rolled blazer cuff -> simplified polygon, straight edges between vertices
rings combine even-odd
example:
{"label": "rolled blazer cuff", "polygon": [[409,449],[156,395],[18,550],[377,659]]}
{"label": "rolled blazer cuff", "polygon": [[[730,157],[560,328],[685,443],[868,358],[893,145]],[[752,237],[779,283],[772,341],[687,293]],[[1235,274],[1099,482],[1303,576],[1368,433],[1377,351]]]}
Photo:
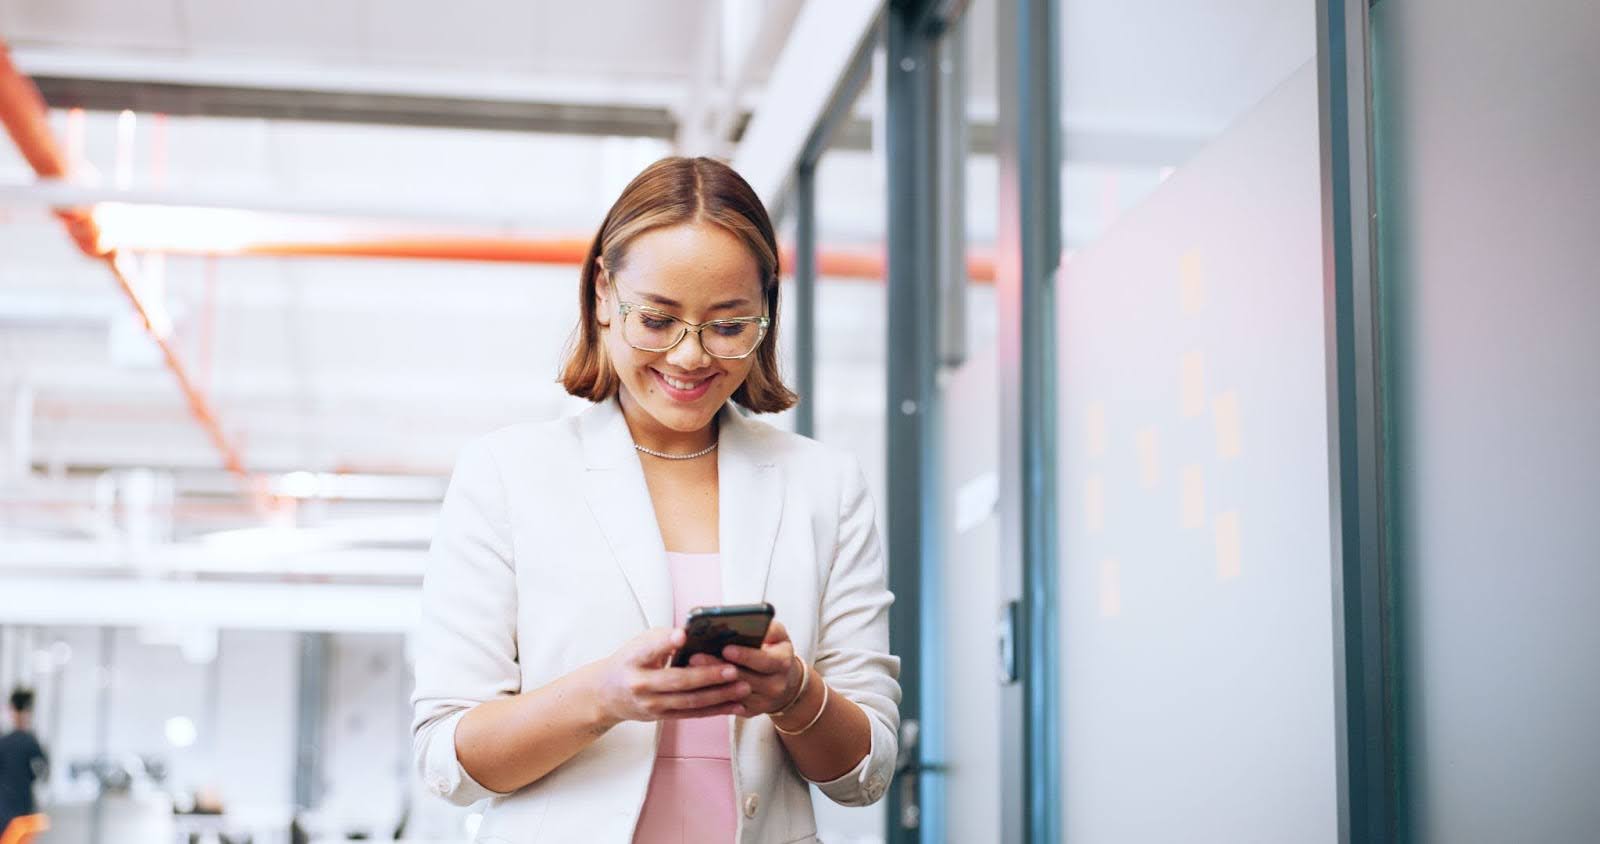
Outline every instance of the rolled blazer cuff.
{"label": "rolled blazer cuff", "polygon": [[464,709],[434,723],[419,738],[419,771],[426,789],[456,806],[467,806],[484,799],[507,796],[510,792],[496,792],[482,785],[472,778],[460,763],[456,750],[455,733],[467,710]]}
{"label": "rolled blazer cuff", "polygon": [[894,755],[897,743],[880,737],[880,733],[887,733],[888,728],[869,713],[869,722],[871,726],[871,743],[868,751],[852,770],[837,778],[826,782],[811,781],[831,800],[843,806],[864,806],[877,802],[886,792],[893,773]]}

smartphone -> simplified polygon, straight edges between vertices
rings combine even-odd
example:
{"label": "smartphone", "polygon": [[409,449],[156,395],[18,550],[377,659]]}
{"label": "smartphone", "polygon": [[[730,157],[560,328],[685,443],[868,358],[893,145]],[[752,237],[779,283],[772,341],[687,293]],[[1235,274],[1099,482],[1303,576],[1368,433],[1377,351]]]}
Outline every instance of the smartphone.
{"label": "smartphone", "polygon": [[757,648],[761,646],[775,612],[772,605],[766,602],[758,604],[728,605],[693,608],[687,616],[685,627],[687,640],[684,646],[674,653],[670,664],[675,667],[685,667],[694,654],[705,653],[720,657],[723,648],[731,644]]}

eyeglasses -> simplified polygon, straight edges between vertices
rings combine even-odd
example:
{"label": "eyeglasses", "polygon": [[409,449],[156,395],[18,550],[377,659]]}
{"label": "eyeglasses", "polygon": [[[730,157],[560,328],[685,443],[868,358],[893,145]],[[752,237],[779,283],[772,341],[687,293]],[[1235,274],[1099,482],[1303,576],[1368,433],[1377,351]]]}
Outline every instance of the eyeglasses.
{"label": "eyeglasses", "polygon": [[729,360],[741,360],[755,352],[764,338],[770,325],[769,316],[751,316],[719,319],[696,324],[685,321],[665,312],[649,306],[623,301],[618,297],[618,310],[623,340],[637,350],[653,353],[665,352],[675,348],[691,330],[696,334],[702,348],[709,356]]}

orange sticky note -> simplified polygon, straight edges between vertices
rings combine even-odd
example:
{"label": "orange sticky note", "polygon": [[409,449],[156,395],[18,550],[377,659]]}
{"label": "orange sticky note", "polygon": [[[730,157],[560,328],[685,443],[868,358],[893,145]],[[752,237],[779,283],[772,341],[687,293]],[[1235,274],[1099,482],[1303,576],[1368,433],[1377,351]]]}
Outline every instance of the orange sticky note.
{"label": "orange sticky note", "polygon": [[1242,436],[1238,395],[1236,391],[1228,391],[1218,396],[1213,402],[1213,413],[1218,453],[1224,460],[1238,458],[1242,453]]}
{"label": "orange sticky note", "polygon": [[1180,295],[1182,310],[1188,314],[1196,313],[1203,307],[1205,296],[1205,287],[1202,261],[1198,252],[1191,251],[1184,254],[1179,261]]}
{"label": "orange sticky note", "polygon": [[1205,409],[1204,353],[1197,350],[1183,354],[1180,363],[1181,408],[1183,416],[1191,418],[1201,416]]}
{"label": "orange sticky note", "polygon": [[1085,423],[1088,453],[1092,457],[1099,457],[1104,455],[1107,449],[1108,441],[1108,436],[1105,406],[1103,402],[1097,401],[1089,404]]}
{"label": "orange sticky note", "polygon": [[1215,527],[1216,535],[1215,539],[1216,549],[1218,578],[1224,580],[1235,578],[1241,575],[1241,543],[1239,521],[1239,514],[1237,510],[1230,510],[1218,514]]}
{"label": "orange sticky note", "polygon": [[1183,470],[1180,503],[1180,522],[1185,529],[1195,529],[1203,527],[1205,522],[1205,503],[1203,469],[1197,465],[1190,465]]}
{"label": "orange sticky note", "polygon": [[1097,533],[1104,528],[1105,518],[1105,499],[1104,480],[1102,475],[1097,473],[1089,476],[1086,481],[1085,488],[1085,516],[1086,528],[1089,533]]}
{"label": "orange sticky note", "polygon": [[1136,445],[1140,467],[1141,483],[1146,488],[1153,488],[1159,484],[1161,472],[1159,435],[1156,428],[1150,427],[1139,431],[1136,437]]}
{"label": "orange sticky note", "polygon": [[1100,563],[1100,580],[1099,607],[1101,616],[1110,618],[1120,616],[1121,604],[1120,575],[1120,564],[1116,559],[1107,558]]}

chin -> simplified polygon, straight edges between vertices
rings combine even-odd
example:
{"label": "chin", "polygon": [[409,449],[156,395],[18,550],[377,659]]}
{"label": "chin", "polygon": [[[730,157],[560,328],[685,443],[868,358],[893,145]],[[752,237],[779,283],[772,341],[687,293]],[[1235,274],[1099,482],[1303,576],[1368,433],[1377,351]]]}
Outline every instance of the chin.
{"label": "chin", "polygon": [[724,395],[707,395],[693,402],[682,402],[653,389],[633,390],[636,404],[664,428],[683,433],[690,433],[702,430],[710,424],[727,399]]}
{"label": "chin", "polygon": [[659,395],[652,395],[651,410],[662,424],[675,430],[687,433],[700,430],[709,425],[725,402],[726,397],[707,397],[690,406],[682,406],[673,400]]}

